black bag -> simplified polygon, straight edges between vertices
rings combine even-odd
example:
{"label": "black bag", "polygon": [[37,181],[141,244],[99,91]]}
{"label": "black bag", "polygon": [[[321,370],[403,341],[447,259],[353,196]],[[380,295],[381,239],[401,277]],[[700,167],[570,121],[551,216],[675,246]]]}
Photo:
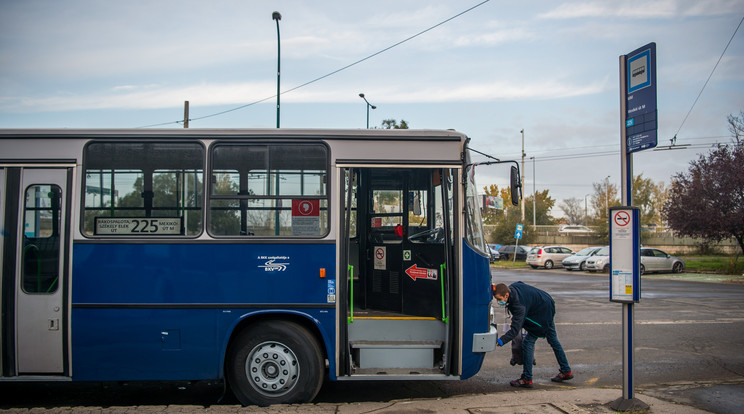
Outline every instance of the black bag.
{"label": "black bag", "polygon": [[[520,330],[520,333],[518,334],[512,339],[511,344],[512,355],[510,361],[510,365],[523,365],[523,358],[522,343],[523,339],[526,334],[525,330]],[[508,310],[505,310],[504,326],[505,332],[509,330],[509,320],[511,319],[511,315],[509,314]],[[536,365],[536,360],[533,359],[533,365]]]}
{"label": "black bag", "polygon": [[515,365],[523,365],[523,359],[522,342],[524,334],[520,333],[513,338],[511,342],[511,346],[512,354],[510,362],[510,365],[514,366]]}

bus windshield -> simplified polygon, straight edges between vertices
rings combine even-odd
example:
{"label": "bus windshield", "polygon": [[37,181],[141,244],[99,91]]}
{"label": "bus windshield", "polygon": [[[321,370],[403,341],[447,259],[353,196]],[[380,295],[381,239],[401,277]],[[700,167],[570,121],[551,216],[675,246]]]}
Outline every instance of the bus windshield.
{"label": "bus windshield", "polygon": [[487,254],[485,239],[477,193],[477,188],[474,175],[475,171],[475,166],[466,161],[468,168],[465,173],[466,213],[466,220],[467,220],[465,233],[466,239],[471,246],[475,248],[483,254]]}

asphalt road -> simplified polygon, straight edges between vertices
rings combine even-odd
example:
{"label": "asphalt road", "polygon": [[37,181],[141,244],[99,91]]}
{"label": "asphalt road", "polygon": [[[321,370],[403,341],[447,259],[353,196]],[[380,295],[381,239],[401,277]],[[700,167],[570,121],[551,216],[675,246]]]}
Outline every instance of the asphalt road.
{"label": "asphalt road", "polygon": [[[635,306],[635,361],[635,390],[664,399],[678,401],[715,412],[737,412],[744,404],[744,352],[744,284],[705,283],[685,281],[657,280],[644,277],[641,302]],[[537,342],[535,355],[537,363],[533,371],[535,383],[543,389],[566,387],[622,387],[622,305],[608,301],[608,276],[557,270],[507,270],[493,268],[493,282],[511,283],[520,280],[548,291],[556,300],[558,333],[576,378],[565,384],[552,383],[549,378],[559,372],[552,351],[544,339]],[[0,408],[38,407],[183,405],[208,406],[218,409],[220,405],[233,406],[238,403],[230,393],[223,393],[223,383],[202,382],[134,383],[90,383],[36,384],[0,383]],[[488,354],[479,375],[464,381],[433,381],[325,382],[315,402],[360,402],[415,398],[434,398],[480,393],[513,392],[508,382],[520,376],[521,368],[509,366],[510,350],[508,346]]]}

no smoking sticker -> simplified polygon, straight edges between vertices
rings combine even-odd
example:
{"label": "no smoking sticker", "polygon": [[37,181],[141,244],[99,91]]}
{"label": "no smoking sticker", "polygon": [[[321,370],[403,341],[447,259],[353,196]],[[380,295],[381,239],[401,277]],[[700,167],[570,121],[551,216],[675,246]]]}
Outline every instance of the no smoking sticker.
{"label": "no smoking sticker", "polygon": [[628,212],[626,211],[617,211],[615,215],[614,216],[614,222],[619,226],[623,227],[629,224],[630,222],[630,216]]}
{"label": "no smoking sticker", "polygon": [[382,246],[374,247],[374,269],[379,270],[386,270],[386,247]]}

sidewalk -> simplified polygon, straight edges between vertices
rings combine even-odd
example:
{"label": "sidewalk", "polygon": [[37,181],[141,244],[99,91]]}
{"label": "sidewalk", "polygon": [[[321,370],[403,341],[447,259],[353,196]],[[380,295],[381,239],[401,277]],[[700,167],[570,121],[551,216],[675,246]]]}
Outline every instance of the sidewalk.
{"label": "sidewalk", "polygon": [[[567,388],[557,390],[523,389],[498,393],[470,395],[436,399],[407,399],[384,402],[299,404],[293,405],[278,405],[267,407],[228,405],[200,406],[188,405],[110,407],[65,407],[0,410],[0,413],[39,413],[43,412],[64,413],[209,413],[263,413],[272,414],[295,413],[325,413],[354,414],[373,413],[377,414],[426,413],[510,414],[514,413],[573,414],[614,413],[608,404],[622,396],[622,389],[598,388]],[[653,414],[691,414],[708,412],[689,406],[662,400],[647,395],[636,393],[635,397],[651,407],[648,411],[641,411]]]}

